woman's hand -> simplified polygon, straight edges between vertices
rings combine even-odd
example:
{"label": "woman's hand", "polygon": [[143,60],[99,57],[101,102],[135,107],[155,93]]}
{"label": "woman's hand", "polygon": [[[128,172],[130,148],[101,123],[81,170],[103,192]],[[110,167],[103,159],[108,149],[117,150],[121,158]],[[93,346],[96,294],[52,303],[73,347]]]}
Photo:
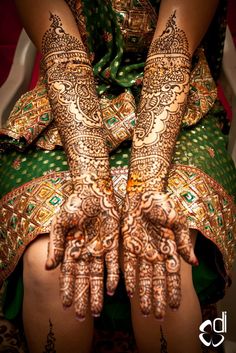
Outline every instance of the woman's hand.
{"label": "woman's hand", "polygon": [[141,310],[144,315],[149,315],[153,310],[154,316],[158,319],[163,319],[165,314],[167,304],[173,309],[177,309],[180,304],[181,295],[180,284],[180,261],[179,254],[190,264],[197,265],[197,260],[194,254],[191,241],[189,235],[189,231],[186,218],[178,213],[174,203],[170,196],[166,193],[151,191],[146,192],[128,193],[126,197],[123,222],[124,267],[126,287],[129,295],[133,296],[136,285],[136,275],[138,270],[140,304]]}
{"label": "woman's hand", "polygon": [[52,222],[47,263],[46,264],[46,269],[53,269],[61,263],[60,288],[62,302],[65,307],[71,306],[74,300],[75,309],[77,318],[81,320],[85,318],[87,310],[89,296],[90,300],[91,312],[93,316],[99,316],[102,309],[103,303],[104,261],[105,260],[107,271],[107,281],[106,285],[108,294],[113,295],[119,280],[118,247],[119,225],[119,218],[110,180],[98,180],[93,176],[88,175],[81,179],[81,183],[77,178],[76,192],[70,196]]}

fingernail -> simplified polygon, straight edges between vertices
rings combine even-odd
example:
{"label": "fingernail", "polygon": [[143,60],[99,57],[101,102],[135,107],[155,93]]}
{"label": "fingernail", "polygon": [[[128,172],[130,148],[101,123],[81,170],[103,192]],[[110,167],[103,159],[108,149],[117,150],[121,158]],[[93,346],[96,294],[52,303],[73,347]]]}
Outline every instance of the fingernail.
{"label": "fingernail", "polygon": [[107,295],[112,296],[113,296],[115,292],[113,291],[107,291]]}
{"label": "fingernail", "polygon": [[156,318],[157,321],[163,323],[164,322],[164,318]]}
{"label": "fingernail", "polygon": [[196,259],[193,264],[195,266],[199,266],[199,261]]}
{"label": "fingernail", "polygon": [[51,270],[52,269],[52,265],[47,263],[45,265],[45,269],[47,270]]}
{"label": "fingernail", "polygon": [[46,262],[45,267],[47,270],[50,270],[54,268],[54,261],[53,263],[52,259],[48,259]]}
{"label": "fingernail", "polygon": [[63,309],[66,310],[67,310],[71,307],[64,305],[63,305]]}
{"label": "fingernail", "polygon": [[92,316],[96,318],[100,317],[100,313],[93,313]]}
{"label": "fingernail", "polygon": [[76,315],[76,320],[80,321],[78,322],[83,322],[85,319],[85,317],[80,316]]}
{"label": "fingernail", "polygon": [[143,314],[143,317],[146,318],[150,315],[148,314]]}

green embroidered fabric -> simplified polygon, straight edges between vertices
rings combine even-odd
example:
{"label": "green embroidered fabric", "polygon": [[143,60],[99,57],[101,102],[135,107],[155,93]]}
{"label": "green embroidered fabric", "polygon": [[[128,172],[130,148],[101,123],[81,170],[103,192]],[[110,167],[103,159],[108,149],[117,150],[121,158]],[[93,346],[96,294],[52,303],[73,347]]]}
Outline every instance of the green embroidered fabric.
{"label": "green embroidered fabric", "polygon": [[[125,43],[120,28],[122,21],[122,14],[113,10],[109,1],[98,0],[94,1],[83,0],[83,9],[87,22],[87,43],[91,58],[93,58],[94,73],[97,79],[97,90],[99,95],[104,94],[115,96],[126,89],[131,90],[137,101],[139,97],[143,72],[146,50],[135,53],[125,51]],[[223,113],[215,107],[200,121],[194,126],[182,129],[177,141],[172,163],[188,165],[198,168],[216,180],[226,191],[229,195],[236,196],[236,175],[234,165],[226,150],[227,144],[227,136],[222,133],[222,122],[225,123],[225,118]],[[64,171],[68,169],[65,153],[62,149],[58,148],[52,151],[43,150],[31,145],[22,152],[11,150],[4,151],[0,155],[0,197],[20,186],[51,171]],[[218,274],[215,268],[204,259],[201,266],[194,270],[194,283],[200,299],[202,303],[221,297],[225,282]],[[218,37],[214,40],[219,47],[216,55],[213,49],[208,56],[212,64],[211,69],[216,79],[219,71],[222,43],[224,36],[225,23],[221,22],[224,11],[220,12],[224,6],[225,1],[221,1],[216,20]],[[113,321],[121,314],[121,305],[125,308],[122,312],[127,314],[127,299],[121,300],[124,290],[120,290],[117,295],[117,307],[112,298],[106,298],[103,316],[101,320],[105,320],[108,327],[109,325],[108,316],[114,327]],[[130,150],[130,142],[126,142],[110,155],[110,162],[111,168],[128,165]],[[22,293],[22,286],[18,285],[16,292],[17,298],[5,301],[4,311],[7,318],[12,319],[19,313]],[[215,257],[215,249],[210,242],[203,238],[198,243],[199,256],[204,255],[204,251],[210,248]],[[21,280],[13,274],[8,279],[8,291],[15,282]],[[139,38],[134,36],[129,39],[133,44],[138,43]],[[134,0],[134,4],[141,6],[141,1]],[[158,10],[159,1],[152,1]],[[124,319],[127,315],[123,314],[121,320],[124,326]],[[220,44],[216,39],[220,37]],[[13,142],[17,145],[17,141]]]}
{"label": "green embroidered fabric", "polygon": [[[232,196],[236,195],[236,176],[234,164],[226,150],[227,142],[227,135],[223,134],[220,128],[220,120],[214,116],[214,112],[211,112],[195,126],[188,129],[182,130],[177,140],[173,163],[188,165],[199,168],[218,182]],[[64,171],[68,169],[65,153],[62,149],[56,149],[52,151],[44,150],[33,147],[24,152],[12,151],[8,151],[0,155],[0,198],[13,189],[33,179],[41,176],[50,171]],[[126,142],[110,155],[110,162],[111,168],[128,165],[130,150],[130,143]]]}

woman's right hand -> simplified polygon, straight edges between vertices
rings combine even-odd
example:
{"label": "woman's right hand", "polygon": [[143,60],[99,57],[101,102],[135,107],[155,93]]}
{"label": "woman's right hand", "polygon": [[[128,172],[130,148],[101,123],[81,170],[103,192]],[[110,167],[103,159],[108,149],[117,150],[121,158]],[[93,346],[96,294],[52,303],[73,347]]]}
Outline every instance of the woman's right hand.
{"label": "woman's right hand", "polygon": [[76,192],[69,196],[67,200],[55,216],[52,222],[46,268],[50,270],[61,264],[60,287],[62,302],[65,307],[70,307],[74,301],[75,310],[77,318],[81,320],[85,318],[88,306],[89,296],[90,302],[91,312],[93,316],[99,316],[102,309],[103,303],[104,261],[105,260],[107,272],[107,280],[106,285],[108,294],[112,295],[117,287],[119,276],[118,251],[119,221],[119,217],[113,192],[111,180],[98,180],[95,176],[87,175],[79,181],[77,178],[77,183]]}
{"label": "woman's right hand", "polygon": [[123,236],[124,256],[124,268],[126,287],[129,296],[133,296],[138,282],[138,286],[141,312],[146,316],[153,312],[154,316],[158,319],[163,319],[165,315],[167,305],[173,309],[178,309],[180,304],[181,296],[180,261],[180,255],[188,264],[197,265],[197,259],[195,255],[189,234],[189,230],[186,218],[179,213],[172,198],[168,193],[151,190],[144,191],[127,193],[124,207],[122,232]]}

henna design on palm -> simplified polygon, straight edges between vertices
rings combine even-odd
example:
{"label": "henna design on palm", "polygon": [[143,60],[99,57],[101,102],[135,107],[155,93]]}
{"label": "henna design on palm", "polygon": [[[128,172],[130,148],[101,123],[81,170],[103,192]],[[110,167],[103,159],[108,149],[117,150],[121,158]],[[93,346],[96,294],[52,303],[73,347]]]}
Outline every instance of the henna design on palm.
{"label": "henna design on palm", "polygon": [[124,210],[124,220],[122,232],[123,233],[124,255],[125,281],[128,294],[132,296],[135,290],[136,284],[136,270],[139,274],[139,288],[140,304],[141,310],[144,315],[149,315],[152,311],[156,318],[160,319],[164,317],[167,303],[171,308],[175,309],[179,307],[181,295],[180,290],[180,254],[187,263],[195,264],[197,260],[194,254],[191,241],[189,235],[189,229],[185,217],[178,214],[174,202],[168,194],[152,191],[147,191],[142,193],[134,193],[127,195]]}
{"label": "henna design on palm", "polygon": [[130,296],[135,292],[137,271],[138,271],[140,306],[143,314],[148,316],[152,311],[156,318],[160,319],[164,318],[167,304],[174,309],[179,307],[181,298],[180,283],[180,254],[189,264],[198,264],[193,251],[186,219],[179,214],[172,199],[166,192],[167,179],[176,139],[180,128],[182,118],[185,108],[189,87],[190,55],[188,51],[188,41],[184,31],[179,28],[176,23],[176,14],[174,13],[168,20],[164,31],[151,45],[146,62],[141,96],[134,133],[125,205],[123,217],[123,227],[124,261],[126,288]]}
{"label": "henna design on palm", "polygon": [[103,287],[104,261],[107,268],[107,292],[113,294],[117,285],[119,276],[118,251],[119,217],[113,191],[109,163],[108,152],[103,132],[103,125],[99,102],[96,92],[92,68],[89,62],[87,53],[80,39],[76,38],[65,32],[60,19],[57,15],[50,14],[51,25],[43,38],[42,46],[44,67],[46,71],[48,94],[54,117],[67,157],[71,175],[74,193],[67,200],[53,220],[51,229],[48,256],[46,267],[51,270],[61,263],[60,288],[63,305],[68,307],[74,303],[76,315],[79,319],[84,319],[86,314],[89,300],[92,314],[96,316],[101,313],[103,301]]}
{"label": "henna design on palm", "polygon": [[116,210],[114,197],[110,185],[105,186],[98,183],[95,177],[88,176],[83,179],[77,193],[72,194],[65,203],[53,220],[51,230],[47,264],[46,265],[48,269],[55,268],[61,262],[60,290],[62,299],[63,306],[71,306],[74,300],[76,316],[82,320],[86,315],[89,297],[90,297],[90,303],[91,311],[94,316],[98,316],[102,310],[103,300],[103,291],[104,257],[107,269],[107,289],[108,293],[113,294],[117,285],[119,277],[118,252],[119,222],[119,216]]}

